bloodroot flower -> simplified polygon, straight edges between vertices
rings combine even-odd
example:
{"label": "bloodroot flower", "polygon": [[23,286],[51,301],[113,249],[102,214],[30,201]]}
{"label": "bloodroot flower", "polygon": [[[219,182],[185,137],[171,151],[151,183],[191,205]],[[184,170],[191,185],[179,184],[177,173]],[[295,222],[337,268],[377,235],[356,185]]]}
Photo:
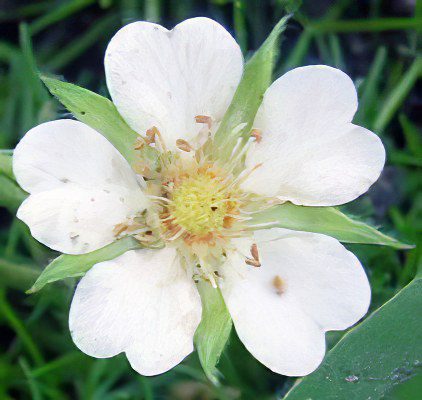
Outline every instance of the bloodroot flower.
{"label": "bloodroot flower", "polygon": [[[105,64],[107,83],[113,102],[126,122],[140,137],[133,147],[140,160],[133,169],[112,144],[99,133],[81,122],[65,119],[42,124],[30,130],[19,143],[14,154],[14,171],[18,182],[30,195],[18,209],[18,217],[29,226],[34,237],[54,250],[69,254],[83,254],[101,248],[122,237],[132,236],[143,248],[130,251],[112,260],[98,263],[86,273],[77,287],[70,310],[69,325],[73,341],[85,353],[97,358],[111,357],[124,351],[132,367],[142,375],[160,374],[177,365],[193,350],[193,337],[201,319],[201,299],[196,286],[200,280],[207,282],[222,294],[238,335],[246,347],[259,361],[277,373],[295,376],[309,374],[321,363],[325,352],[325,331],[345,329],[357,322],[367,311],[370,300],[370,286],[360,262],[335,239],[321,234],[293,231],[252,222],[256,213],[287,201],[303,206],[331,206],[346,203],[366,192],[379,176],[385,161],[384,147],[375,133],[350,123],[357,109],[356,90],[350,78],[338,69],[320,65],[294,69],[275,81],[266,92],[255,119],[249,140],[239,140],[229,158],[221,158],[213,140],[214,134],[227,110],[243,73],[243,60],[240,48],[224,28],[210,19],[194,18],[183,22],[170,31],[154,23],[136,22],[125,26],[113,37],[106,51]],[[157,154],[156,165],[148,165],[141,156],[146,147]]]}

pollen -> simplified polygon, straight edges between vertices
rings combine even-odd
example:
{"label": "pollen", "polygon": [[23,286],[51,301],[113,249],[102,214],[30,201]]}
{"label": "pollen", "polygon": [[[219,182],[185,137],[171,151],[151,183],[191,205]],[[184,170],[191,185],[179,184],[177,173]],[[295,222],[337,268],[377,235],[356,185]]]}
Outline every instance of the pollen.
{"label": "pollen", "polygon": [[173,225],[177,225],[189,234],[196,236],[205,236],[217,232],[222,231],[225,227],[236,206],[236,202],[228,186],[223,177],[217,175],[208,169],[185,177],[176,185],[172,193],[172,202],[169,208],[169,211],[173,218]]}

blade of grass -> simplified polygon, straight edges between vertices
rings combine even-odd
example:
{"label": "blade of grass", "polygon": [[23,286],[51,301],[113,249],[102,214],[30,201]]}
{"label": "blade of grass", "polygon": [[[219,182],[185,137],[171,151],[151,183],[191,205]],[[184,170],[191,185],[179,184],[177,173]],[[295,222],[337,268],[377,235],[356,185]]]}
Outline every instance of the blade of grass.
{"label": "blade of grass", "polygon": [[309,30],[304,30],[301,34],[297,43],[293,50],[289,55],[283,67],[283,71],[287,71],[296,67],[300,65],[303,61],[306,55],[307,54],[313,38],[313,33]]}
{"label": "blade of grass", "polygon": [[17,185],[11,180],[4,175],[0,175],[0,207],[6,207],[13,214],[27,196],[26,192],[25,192]]}
{"label": "blade of grass", "polygon": [[332,33],[369,32],[416,29],[420,28],[422,21],[417,18],[381,18],[379,19],[358,19],[354,20],[322,21],[310,24],[309,28],[318,33]]}
{"label": "blade of grass", "polygon": [[422,157],[422,142],[421,135],[419,130],[409,119],[405,114],[399,114],[399,121],[401,125],[406,141],[407,146],[410,152],[414,155],[418,157]]}
{"label": "blade of grass", "polygon": [[344,69],[344,63],[341,44],[338,36],[334,34],[330,34],[328,40],[329,38],[329,44],[331,55],[332,60],[335,67],[340,69]]}
{"label": "blade of grass", "polygon": [[372,126],[373,120],[376,114],[375,109],[378,103],[378,95],[377,97],[379,83],[382,77],[382,72],[385,67],[387,59],[387,51],[385,47],[379,47],[377,50],[368,75],[363,84],[363,90],[359,100],[359,107],[354,119],[355,123],[368,126]]}
{"label": "blade of grass", "polygon": [[14,289],[21,291],[26,290],[37,278],[39,274],[39,271],[29,265],[25,264],[18,264],[4,258],[0,258],[0,288],[8,287]]}
{"label": "blade of grass", "polygon": [[8,153],[5,151],[0,151],[0,173],[4,175],[13,180],[15,180],[13,172],[12,161],[12,154]]}
{"label": "blade of grass", "polygon": [[16,333],[19,338],[27,350],[35,365],[39,366],[44,363],[43,357],[40,351],[36,345],[32,338],[21,319],[16,314],[13,309],[7,301],[4,289],[0,289],[0,312],[2,315],[8,322],[10,326]]}
{"label": "blade of grass", "polygon": [[161,9],[161,0],[146,0],[145,3],[145,9],[144,13],[145,17],[145,20],[157,23],[158,22],[160,21]]}
{"label": "blade of grass", "polygon": [[412,89],[417,80],[422,75],[422,57],[416,59],[406,73],[402,77],[402,78],[384,102],[378,114],[373,127],[375,132],[379,134],[383,132],[386,127],[394,116],[397,111],[403,103]]}
{"label": "blade of grass", "polygon": [[35,379],[33,378],[29,365],[26,360],[22,357],[20,357],[18,362],[22,369],[26,378],[27,378],[28,384],[31,394],[31,398],[34,400],[42,400],[43,396],[41,395],[41,391]]}
{"label": "blade of grass", "polygon": [[140,376],[139,379],[140,384],[143,390],[143,396],[144,400],[154,400],[154,395],[153,388],[150,381],[151,378],[144,376]]}
{"label": "blade of grass", "polygon": [[52,11],[40,17],[31,23],[30,27],[30,31],[32,35],[34,35],[40,32],[49,26],[69,17],[70,16],[80,11],[94,3],[97,0],[75,0],[63,2],[61,6],[56,7],[52,7]]}
{"label": "blade of grass", "polygon": [[244,0],[235,0],[233,3],[233,11],[234,27],[236,39],[244,55],[247,50],[247,33],[246,22],[245,7]]}
{"label": "blade of grass", "polygon": [[28,79],[31,87],[34,94],[35,99],[38,103],[36,104],[42,103],[47,97],[47,93],[45,89],[39,79],[39,72],[37,68],[37,64],[33,50],[31,35],[27,24],[22,22],[19,26],[19,34],[20,44],[25,64],[28,74]]}
{"label": "blade of grass", "polygon": [[53,70],[58,70],[66,66],[86,52],[91,47],[97,43],[104,35],[104,33],[113,30],[112,28],[117,21],[116,15],[110,15],[97,21],[83,34],[71,41],[69,45],[64,48],[60,51],[54,54],[46,64],[46,68]]}

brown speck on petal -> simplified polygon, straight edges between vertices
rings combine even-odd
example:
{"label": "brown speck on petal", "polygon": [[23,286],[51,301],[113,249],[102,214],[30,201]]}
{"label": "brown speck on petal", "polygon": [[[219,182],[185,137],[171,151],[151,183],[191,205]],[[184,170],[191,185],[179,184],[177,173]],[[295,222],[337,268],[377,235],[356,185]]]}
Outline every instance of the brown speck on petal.
{"label": "brown speck on petal", "polygon": [[276,293],[279,295],[283,294],[284,290],[284,282],[280,276],[278,275],[276,275],[273,279],[272,283],[275,289],[276,289]]}

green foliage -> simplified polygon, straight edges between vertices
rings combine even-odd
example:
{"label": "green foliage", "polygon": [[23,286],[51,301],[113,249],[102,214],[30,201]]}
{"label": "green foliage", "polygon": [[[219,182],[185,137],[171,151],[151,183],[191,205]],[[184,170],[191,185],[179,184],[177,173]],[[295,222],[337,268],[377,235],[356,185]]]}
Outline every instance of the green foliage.
{"label": "green foliage", "polygon": [[6,150],[2,150],[1,152],[0,150],[0,174],[2,174],[11,179],[14,179],[13,169],[12,162],[12,154],[11,150],[10,152]]}
{"label": "green foliage", "polygon": [[408,249],[414,247],[400,242],[397,240],[382,233],[365,223],[352,219],[333,207],[310,207],[298,206],[288,202],[281,205],[275,206],[263,212],[256,214],[251,222],[252,225],[258,224],[263,224],[262,229],[268,228],[268,224],[275,223],[274,226],[301,231],[320,233],[337,238],[339,241],[347,243],[374,244],[389,246],[399,249]]}
{"label": "green foliage", "polygon": [[60,256],[53,261],[46,267],[28,292],[29,293],[33,293],[41,289],[47,284],[66,278],[73,277],[81,277],[94,265],[101,262],[114,259],[128,251],[142,248],[138,241],[130,237],[126,237],[116,241],[102,248],[86,254],[78,255],[72,255],[64,254]]}
{"label": "green foliage", "polygon": [[232,325],[232,321],[221,294],[220,290],[212,287],[208,282],[199,282],[198,287],[202,302],[202,318],[195,334],[195,342],[196,348],[200,362],[205,373],[213,384],[218,384],[218,373],[216,366],[229,338]]}
{"label": "green foliage", "polygon": [[6,176],[0,174],[0,207],[4,207],[8,209],[12,212],[16,211],[19,206],[22,202],[27,196],[26,192],[25,192],[13,181]]}
{"label": "green foliage", "polygon": [[[228,159],[237,141],[240,137],[248,134],[252,126],[257,111],[262,101],[264,93],[272,81],[273,70],[278,52],[278,40],[281,33],[285,30],[287,22],[290,16],[284,16],[277,24],[260,48],[247,63],[240,83],[235,93],[232,101],[215,135],[214,139],[216,156],[223,159]],[[245,124],[241,129],[237,129],[241,124]]]}
{"label": "green foliage", "polygon": [[79,86],[48,77],[42,77],[43,81],[53,95],[80,121],[88,125],[106,137],[131,164],[135,159],[134,147],[137,135],[126,123],[120,115],[112,102],[106,98]]}
{"label": "green foliage", "polygon": [[384,398],[394,387],[422,374],[422,348],[420,344],[420,337],[416,333],[422,331],[422,320],[419,313],[422,308],[422,278],[417,278],[394,297],[371,315],[367,319],[347,333],[327,355],[324,361],[317,371],[304,379],[286,396],[285,400],[300,400],[310,398],[329,400],[342,399],[358,400],[370,398],[375,400]]}

